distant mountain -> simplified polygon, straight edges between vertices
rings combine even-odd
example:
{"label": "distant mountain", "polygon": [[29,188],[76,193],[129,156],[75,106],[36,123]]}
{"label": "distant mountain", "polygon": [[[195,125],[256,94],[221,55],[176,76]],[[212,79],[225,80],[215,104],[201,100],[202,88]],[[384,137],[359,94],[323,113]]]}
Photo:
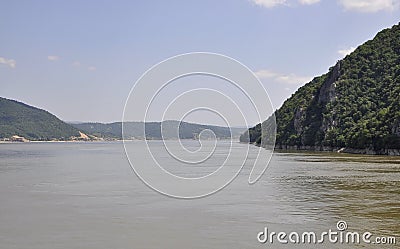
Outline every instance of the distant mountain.
{"label": "distant mountain", "polygon": [[61,140],[68,140],[72,137],[80,137],[81,135],[76,128],[62,121],[52,114],[44,110],[36,108],[20,102],[3,98],[0,97],[0,138],[9,138],[15,135],[23,137],[30,140],[50,140],[54,139]]}
{"label": "distant mountain", "polygon": [[[0,97],[0,140],[13,138],[17,141],[34,140],[38,141],[61,140],[96,140],[100,138],[118,139],[122,139],[122,122],[117,122],[108,124],[96,123],[85,123],[75,122],[68,124],[62,121],[52,114],[44,110],[13,100],[6,99]],[[150,122],[145,124],[146,130],[145,138],[150,139],[161,139],[161,123],[163,128],[163,139],[174,139],[178,138],[185,139],[197,138],[200,134],[206,138],[211,138],[211,133],[201,131],[208,130],[213,131],[217,138],[229,138],[232,131],[232,136],[238,138],[245,128],[230,128],[208,125],[192,124],[192,123],[173,121],[164,121],[163,123],[157,122]],[[141,122],[127,122],[124,127],[125,138],[144,139],[144,124]]]}
{"label": "distant mountain", "polygon": [[[355,51],[341,60],[325,74],[315,78],[310,82],[302,87],[285,102],[282,107],[275,112],[277,128],[276,147],[283,149],[340,150],[347,152],[378,154],[400,154],[400,25],[395,25],[378,33],[375,38],[358,47]],[[240,141],[262,144],[269,136],[261,137],[261,124],[248,130],[249,136],[242,136]],[[267,134],[272,121],[271,117],[263,125]]]}
{"label": "distant mountain", "polygon": [[[228,127],[224,127],[208,125],[204,125],[184,122],[172,121],[162,121],[164,139],[174,139],[178,138],[178,127],[179,129],[179,138],[186,139],[196,138],[203,130],[210,130],[214,132],[217,138],[229,138],[232,130],[232,136],[237,138],[247,129],[241,128],[231,128],[231,132]],[[122,123],[119,122],[105,124],[103,123],[76,123],[71,125],[80,130],[86,133],[93,135],[97,137],[122,139]],[[126,122],[124,128],[124,138],[129,138],[144,139],[144,127],[146,127],[146,139],[161,139],[161,122],[149,122],[144,124],[143,122]],[[205,132],[204,134],[205,138],[210,137],[210,133]]]}

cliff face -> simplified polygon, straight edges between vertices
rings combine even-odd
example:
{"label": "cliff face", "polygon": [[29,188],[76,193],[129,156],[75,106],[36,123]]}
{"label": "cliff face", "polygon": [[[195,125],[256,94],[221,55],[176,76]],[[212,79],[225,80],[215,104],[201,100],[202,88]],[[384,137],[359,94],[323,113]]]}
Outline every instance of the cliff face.
{"label": "cliff face", "polygon": [[[357,48],[353,53],[340,61],[325,74],[314,79],[302,87],[285,102],[282,107],[275,112],[277,128],[276,148],[328,150],[339,150],[356,153],[381,154],[398,155],[400,150],[400,25],[396,25],[391,28],[379,32],[376,37]],[[261,144],[265,138],[260,129],[251,129],[252,135],[249,142]],[[267,124],[272,121],[266,120],[263,126]]]}
{"label": "cliff face", "polygon": [[340,76],[341,61],[339,61],[331,70],[331,72],[329,76],[326,80],[322,85],[318,96],[318,103],[321,104],[327,104],[327,103],[335,101],[336,97],[337,97],[336,92],[336,83],[338,80]]}
{"label": "cliff face", "polygon": [[[336,89],[337,84],[339,79],[341,75],[340,76],[341,61],[339,61],[331,70],[330,74],[326,81],[322,85],[318,97],[318,102],[322,108],[326,107],[328,104],[332,104],[337,101],[338,95]],[[332,117],[337,115],[336,114],[335,110],[331,110],[331,115],[324,115],[320,118],[322,118],[322,123],[321,130],[323,134],[326,134],[329,130],[333,129],[338,125],[338,121]],[[321,109],[321,114],[323,111]]]}

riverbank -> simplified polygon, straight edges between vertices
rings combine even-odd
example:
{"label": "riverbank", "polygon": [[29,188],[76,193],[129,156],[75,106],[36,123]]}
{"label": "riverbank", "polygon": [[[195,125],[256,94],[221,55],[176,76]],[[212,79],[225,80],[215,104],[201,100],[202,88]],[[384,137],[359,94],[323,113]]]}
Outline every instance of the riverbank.
{"label": "riverbank", "polygon": [[400,156],[400,149],[382,149],[378,150],[368,149],[363,149],[347,148],[345,147],[341,148],[325,146],[297,146],[281,145],[277,145],[276,144],[275,149],[279,150],[302,151],[321,151],[330,152],[345,153],[354,154],[375,155]]}

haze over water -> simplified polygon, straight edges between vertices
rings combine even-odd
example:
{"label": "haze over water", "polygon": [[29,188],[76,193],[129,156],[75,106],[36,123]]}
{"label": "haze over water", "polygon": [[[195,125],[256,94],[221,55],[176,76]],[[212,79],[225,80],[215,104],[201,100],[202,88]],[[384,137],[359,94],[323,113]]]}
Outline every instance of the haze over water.
{"label": "haze over water", "polygon": [[[133,172],[129,165],[120,142],[94,143],[38,143],[0,144],[0,248],[38,248],[42,249],[75,248],[282,248],[346,248],[341,244],[304,245],[259,244],[256,235],[266,227],[273,231],[299,232],[308,231],[320,232],[335,228],[339,219],[347,222],[349,231],[363,232],[368,231],[377,236],[395,236],[400,239],[400,158],[320,153],[275,153],[265,175],[254,185],[248,185],[247,180],[257,149],[252,146],[248,161],[239,176],[226,188],[209,197],[192,200],[180,200],[164,196],[148,188]],[[396,245],[382,246],[361,244],[347,246],[347,248],[398,248],[399,240]],[[200,173],[216,169],[211,165],[207,168],[189,168]],[[177,168],[172,163],[165,166],[177,173],[183,169],[187,175],[187,169]],[[162,141],[150,141],[152,147],[162,146]],[[134,141],[132,146],[145,146],[143,141]],[[235,149],[246,148],[245,144],[234,143]],[[186,145],[196,147],[196,141],[185,141]],[[228,147],[228,142],[220,141],[218,145]]]}

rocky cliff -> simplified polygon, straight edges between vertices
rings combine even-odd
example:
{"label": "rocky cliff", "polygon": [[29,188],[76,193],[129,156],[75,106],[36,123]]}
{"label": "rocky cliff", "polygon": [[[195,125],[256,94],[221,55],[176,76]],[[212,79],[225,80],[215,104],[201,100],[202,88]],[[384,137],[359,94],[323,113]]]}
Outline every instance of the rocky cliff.
{"label": "rocky cliff", "polygon": [[[357,48],[354,52],[338,62],[325,74],[314,79],[296,91],[275,113],[277,129],[276,147],[282,149],[337,150],[356,153],[400,155],[400,32],[400,26],[396,25],[391,28],[379,32],[373,40],[368,41]],[[263,135],[259,125],[246,131],[251,136],[243,135],[241,141],[254,143],[262,145],[264,140],[271,139],[265,129]],[[262,127],[268,127],[273,119],[271,118],[263,123]]]}

